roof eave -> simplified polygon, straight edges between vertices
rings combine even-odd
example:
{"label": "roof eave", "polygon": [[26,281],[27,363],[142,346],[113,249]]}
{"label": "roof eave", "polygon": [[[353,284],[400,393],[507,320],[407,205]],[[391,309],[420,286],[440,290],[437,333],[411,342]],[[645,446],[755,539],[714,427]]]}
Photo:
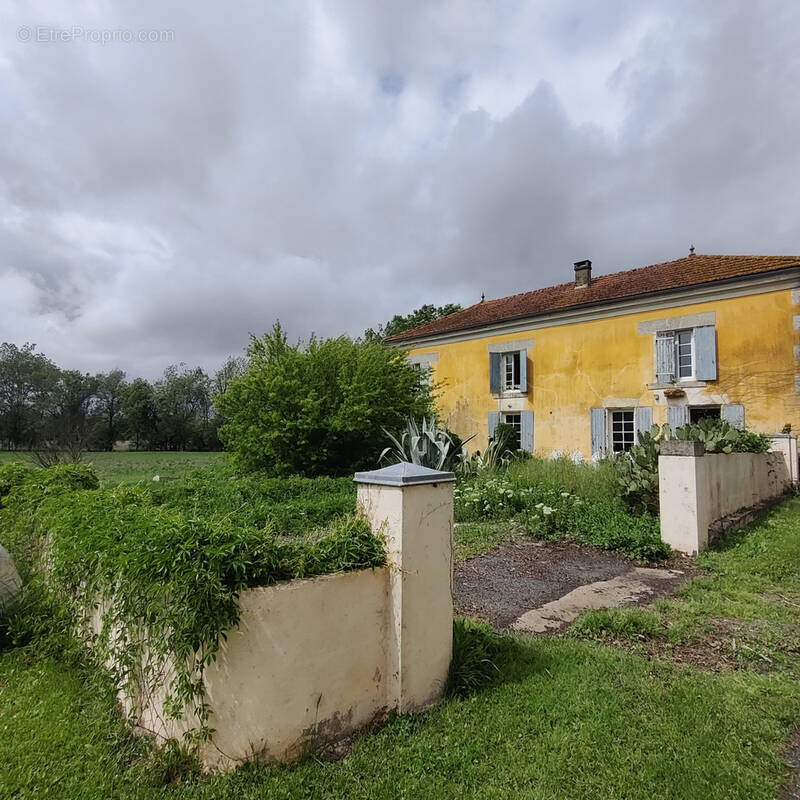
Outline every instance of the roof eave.
{"label": "roof eave", "polygon": [[779,275],[787,275],[792,269],[800,273],[800,262],[772,270],[682,286],[639,293],[623,297],[606,299],[587,303],[578,304],[537,312],[502,317],[491,321],[452,328],[443,331],[427,332],[411,336],[399,334],[386,340],[388,344],[399,345],[407,342],[412,344],[419,340],[446,336],[450,334],[462,334],[468,331],[478,331],[502,324],[529,319],[536,320],[563,313],[585,310],[662,296],[666,297],[695,289],[719,287],[752,280],[765,279]]}

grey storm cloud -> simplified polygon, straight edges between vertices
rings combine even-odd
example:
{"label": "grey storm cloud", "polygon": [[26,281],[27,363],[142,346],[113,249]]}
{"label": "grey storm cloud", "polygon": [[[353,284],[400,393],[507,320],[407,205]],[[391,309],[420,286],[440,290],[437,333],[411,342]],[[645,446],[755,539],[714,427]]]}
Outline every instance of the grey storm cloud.
{"label": "grey storm cloud", "polygon": [[0,341],[32,341],[61,365],[93,371],[117,366],[152,378],[168,363],[183,361],[212,369],[279,318],[293,336],[353,334],[424,303],[472,302],[570,279],[571,261],[589,257],[600,273],[682,256],[693,241],[699,252],[800,253],[797,183],[800,176],[800,5],[783,2],[477,2],[300,1],[280,4],[155,3],[119,4],[33,2],[0,9]]}

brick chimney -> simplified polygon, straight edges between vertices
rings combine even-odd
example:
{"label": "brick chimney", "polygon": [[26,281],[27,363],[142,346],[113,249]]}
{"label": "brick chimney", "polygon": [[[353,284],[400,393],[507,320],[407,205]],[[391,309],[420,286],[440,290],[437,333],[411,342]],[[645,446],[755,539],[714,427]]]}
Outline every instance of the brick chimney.
{"label": "brick chimney", "polygon": [[590,285],[591,281],[591,269],[592,261],[587,259],[582,261],[574,262],[575,278],[575,289],[584,288]]}

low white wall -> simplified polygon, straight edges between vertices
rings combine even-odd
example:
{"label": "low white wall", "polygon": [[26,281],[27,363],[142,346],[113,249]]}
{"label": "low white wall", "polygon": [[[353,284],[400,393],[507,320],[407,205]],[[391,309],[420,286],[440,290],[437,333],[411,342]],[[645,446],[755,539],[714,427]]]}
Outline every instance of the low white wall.
{"label": "low white wall", "polygon": [[268,760],[293,760],[311,744],[347,735],[389,708],[386,691],[389,568],[380,568],[332,575],[246,591],[240,597],[241,620],[205,674],[206,698],[214,713],[210,723],[215,730],[212,740],[203,746],[202,757],[207,768],[226,767],[253,756]]}
{"label": "low white wall", "polygon": [[[414,467],[414,484],[395,483],[396,469],[359,474],[359,506],[376,533],[386,538],[387,566],[244,590],[239,597],[240,620],[236,629],[228,632],[215,660],[203,673],[205,699],[212,712],[209,724],[214,733],[198,747],[200,756],[207,770],[228,769],[248,759],[292,761],[313,746],[340,739],[390,711],[415,712],[438,700],[445,686],[452,652],[452,551],[453,509],[452,474],[423,471],[440,480],[435,483]],[[167,664],[150,697],[119,697],[128,714],[135,706],[137,726],[164,738],[176,738],[199,725],[192,713],[171,721],[162,712],[171,670]],[[96,633],[101,627],[102,603],[88,621]],[[390,475],[373,484],[370,476]]]}
{"label": "low white wall", "polygon": [[660,524],[662,539],[674,549],[687,554],[694,554],[706,548],[709,540],[709,530],[714,523],[740,511],[758,506],[783,495],[793,484],[790,459],[782,452],[687,455],[660,455],[659,460]]}

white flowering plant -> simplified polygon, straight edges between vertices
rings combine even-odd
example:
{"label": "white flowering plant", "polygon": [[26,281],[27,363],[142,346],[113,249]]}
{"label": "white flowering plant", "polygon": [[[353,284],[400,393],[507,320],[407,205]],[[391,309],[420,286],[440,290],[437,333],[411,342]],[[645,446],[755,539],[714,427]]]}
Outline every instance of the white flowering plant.
{"label": "white flowering plant", "polygon": [[556,460],[530,458],[527,462],[460,477],[455,488],[455,515],[458,522],[503,521],[513,519],[519,522],[531,536],[548,539],[565,539],[619,551],[633,558],[655,561],[661,560],[668,555],[669,549],[660,539],[658,518],[650,514],[638,515],[631,513],[620,494],[613,467],[607,469],[589,464],[575,464],[574,460],[563,458]]}

